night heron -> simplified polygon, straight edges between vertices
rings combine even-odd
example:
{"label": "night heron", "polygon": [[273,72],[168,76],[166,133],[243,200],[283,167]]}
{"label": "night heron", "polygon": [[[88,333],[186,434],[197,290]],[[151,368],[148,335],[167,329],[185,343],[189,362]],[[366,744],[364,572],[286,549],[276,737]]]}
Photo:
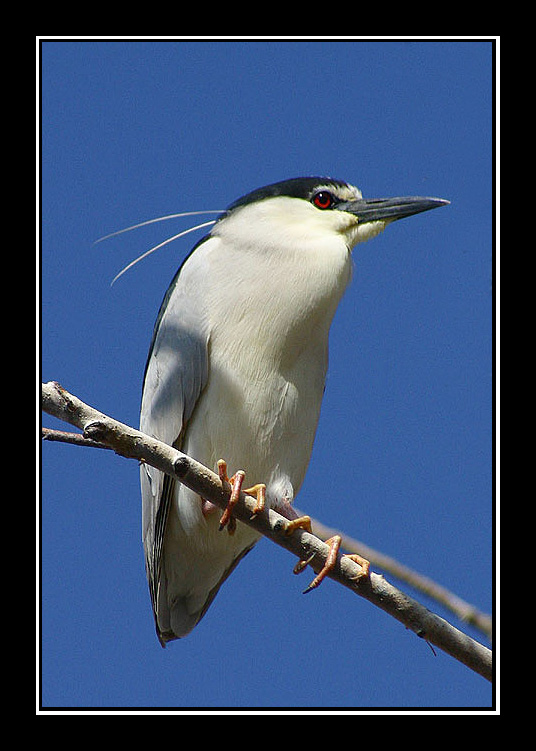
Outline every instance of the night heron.
{"label": "night heron", "polygon": [[[239,490],[246,472],[248,491],[256,496],[259,510],[264,502],[291,520],[289,532],[301,523],[291,505],[303,481],[311,454],[323,395],[328,361],[328,338],[331,322],[352,274],[351,250],[355,245],[378,235],[390,222],[447,204],[443,199],[418,197],[365,200],[358,189],[344,182],[318,176],[287,180],[258,189],[235,201],[218,217],[208,235],[197,243],[175,276],[165,296],[155,326],[144,378],[140,430],[176,447],[210,468],[217,468],[221,478]],[[260,535],[171,478],[145,464],[140,468],[143,503],[143,536],[148,580],[158,637],[162,643],[187,635],[204,615],[225,579],[258,540]],[[366,576],[367,561],[361,561]]]}

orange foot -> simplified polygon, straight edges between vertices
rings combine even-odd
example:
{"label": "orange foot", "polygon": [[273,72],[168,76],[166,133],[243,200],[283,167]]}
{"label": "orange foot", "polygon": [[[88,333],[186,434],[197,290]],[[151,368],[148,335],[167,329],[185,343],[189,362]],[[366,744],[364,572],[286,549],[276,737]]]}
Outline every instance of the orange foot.
{"label": "orange foot", "polygon": [[[227,465],[224,459],[220,459],[217,464],[219,477],[223,485],[229,484],[231,487],[231,494],[226,508],[221,516],[219,530],[221,531],[227,526],[229,534],[234,534],[236,527],[236,522],[232,515],[232,511],[239,499],[245,475],[244,470],[238,470],[230,479],[227,474]],[[243,492],[256,498],[256,504],[253,510],[252,518],[264,509],[265,503],[266,486],[263,484],[257,484],[249,488],[243,490]]]}
{"label": "orange foot", "polygon": [[[326,561],[322,569],[304,591],[304,594],[309,592],[318,587],[325,577],[335,566],[341,543],[341,538],[338,534],[325,541],[330,548]],[[288,522],[285,531],[285,535],[290,535],[298,528],[303,529],[312,534],[311,521],[310,517],[303,516]],[[363,570],[356,576],[356,580],[364,579],[369,576],[369,571],[370,565],[369,561],[356,554],[344,554],[343,557],[349,558],[360,565]],[[314,555],[307,560],[300,560],[294,568],[293,573],[298,574],[304,570],[314,557]]]}

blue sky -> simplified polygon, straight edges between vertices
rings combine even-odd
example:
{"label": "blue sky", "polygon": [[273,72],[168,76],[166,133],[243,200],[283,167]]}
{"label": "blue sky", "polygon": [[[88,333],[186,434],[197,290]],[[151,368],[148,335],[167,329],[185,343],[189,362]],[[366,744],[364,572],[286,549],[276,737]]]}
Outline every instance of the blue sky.
{"label": "blue sky", "polygon": [[[376,239],[354,250],[354,277],[332,325],[327,387],[310,469],[295,505],[328,525],[338,528],[429,576],[487,613],[492,609],[493,490],[492,485],[493,405],[493,50],[491,41],[43,41],[41,46],[42,380],[56,380],[84,401],[137,427],[143,370],[158,308],[173,274],[198,237],[191,235],[163,248],[110,286],[113,276],[139,253],[193,223],[185,219],[155,225],[93,245],[98,237],[149,218],[180,211],[222,208],[256,187],[291,177],[324,174],[357,184],[366,196],[429,195],[450,199],[451,206],[397,222]],[[139,473],[135,463],[105,452],[47,443],[42,448],[41,682],[43,708],[423,709],[491,707],[493,696],[488,682],[440,651],[435,657],[427,644],[384,613],[330,581],[305,598],[301,594],[309,574],[291,575],[295,560],[285,551],[263,540],[230,577],[192,635],[161,650],[155,635],[141,547]],[[483,637],[419,594],[418,600],[486,644]],[[45,415],[44,425],[65,428]]]}

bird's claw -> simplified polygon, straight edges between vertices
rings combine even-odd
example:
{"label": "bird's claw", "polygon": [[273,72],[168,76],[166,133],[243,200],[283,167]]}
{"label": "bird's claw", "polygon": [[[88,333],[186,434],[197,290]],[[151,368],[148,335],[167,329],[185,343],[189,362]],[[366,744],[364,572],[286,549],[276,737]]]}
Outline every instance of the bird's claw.
{"label": "bird's claw", "polygon": [[[227,472],[227,463],[222,458],[217,462],[219,478],[224,486],[231,485],[231,492],[228,503],[220,519],[219,531],[222,531],[226,526],[230,535],[234,534],[236,527],[236,521],[232,515],[232,511],[239,499],[246,472],[239,470],[229,479]],[[243,492],[256,498],[256,502],[251,519],[265,508],[266,485],[262,484],[257,484],[249,488],[244,489]]]}
{"label": "bird's claw", "polygon": [[[342,541],[341,535],[335,535],[324,542],[329,546],[329,551],[324,564],[320,571],[313,580],[303,592],[305,594],[318,587],[323,580],[335,566]],[[302,529],[312,534],[311,519],[307,516],[302,516],[287,523],[284,532],[285,535],[291,535],[297,528]],[[345,554],[341,557],[347,557],[360,565],[362,570],[354,579],[359,580],[369,577],[370,562],[356,554]],[[302,572],[311,562],[316,554],[312,554],[308,559],[300,560],[293,569],[293,573],[298,574]]]}

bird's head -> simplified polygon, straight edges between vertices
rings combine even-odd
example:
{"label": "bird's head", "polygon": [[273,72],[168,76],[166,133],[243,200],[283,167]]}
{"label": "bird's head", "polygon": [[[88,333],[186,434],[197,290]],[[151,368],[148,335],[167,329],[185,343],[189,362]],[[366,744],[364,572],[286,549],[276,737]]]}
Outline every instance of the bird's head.
{"label": "bird's head", "polygon": [[359,189],[345,182],[324,177],[306,177],[281,181],[255,190],[232,203],[220,217],[211,233],[216,236],[231,235],[245,244],[279,244],[289,242],[305,242],[312,239],[343,239],[348,249],[379,234],[387,225],[396,220],[448,204],[446,200],[435,198],[414,196],[376,199],[364,199]]}

